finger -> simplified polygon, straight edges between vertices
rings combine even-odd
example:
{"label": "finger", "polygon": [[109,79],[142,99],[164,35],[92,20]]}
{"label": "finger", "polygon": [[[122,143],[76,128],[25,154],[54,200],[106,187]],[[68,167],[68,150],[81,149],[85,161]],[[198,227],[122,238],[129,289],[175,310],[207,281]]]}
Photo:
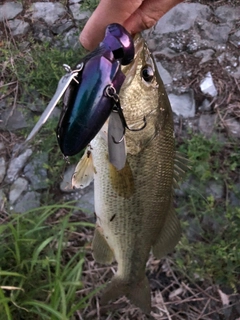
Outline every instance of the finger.
{"label": "finger", "polygon": [[124,22],[124,26],[131,34],[135,34],[151,27],[156,24],[157,21],[167,12],[176,5],[183,1],[184,0],[145,0],[139,8]]}
{"label": "finger", "polygon": [[89,19],[81,33],[79,39],[82,44],[85,48],[89,50],[93,50],[103,39],[106,27],[111,23],[119,23],[123,25],[124,21],[128,19],[133,13],[135,11],[141,6],[143,0],[101,0],[97,8]]}

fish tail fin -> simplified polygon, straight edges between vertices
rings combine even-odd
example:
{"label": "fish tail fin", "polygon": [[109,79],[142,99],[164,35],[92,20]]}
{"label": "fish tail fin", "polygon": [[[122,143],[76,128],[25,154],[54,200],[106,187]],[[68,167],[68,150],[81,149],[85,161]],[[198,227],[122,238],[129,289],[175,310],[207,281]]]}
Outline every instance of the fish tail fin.
{"label": "fish tail fin", "polygon": [[151,310],[151,293],[149,283],[146,275],[143,280],[139,282],[134,284],[132,283],[128,283],[122,279],[117,275],[115,275],[110,282],[104,292],[101,298],[101,304],[104,305],[110,300],[115,300],[121,296],[125,295],[133,304],[141,309],[145,314],[150,314]]}

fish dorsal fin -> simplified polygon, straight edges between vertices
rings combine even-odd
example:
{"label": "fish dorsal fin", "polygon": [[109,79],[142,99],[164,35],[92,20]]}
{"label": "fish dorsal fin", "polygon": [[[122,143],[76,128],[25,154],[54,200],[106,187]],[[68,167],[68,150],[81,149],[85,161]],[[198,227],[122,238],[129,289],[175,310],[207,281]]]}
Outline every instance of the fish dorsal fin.
{"label": "fish dorsal fin", "polygon": [[173,183],[173,187],[175,188],[179,188],[178,182],[179,182],[185,177],[186,173],[190,168],[189,164],[189,160],[184,157],[181,153],[177,152],[175,153],[174,166],[174,170]]}
{"label": "fish dorsal fin", "polygon": [[117,170],[110,162],[109,165],[109,169],[110,179],[112,187],[116,193],[120,196],[127,198],[131,197],[134,192],[134,181],[132,171],[128,161],[126,161],[126,163],[123,169],[119,170]]}
{"label": "fish dorsal fin", "polygon": [[94,167],[93,162],[92,154],[90,148],[86,148],[84,155],[82,157],[76,167],[74,173],[72,177],[72,187],[75,188],[80,188],[82,189],[86,187],[93,181],[94,175],[96,171]]}

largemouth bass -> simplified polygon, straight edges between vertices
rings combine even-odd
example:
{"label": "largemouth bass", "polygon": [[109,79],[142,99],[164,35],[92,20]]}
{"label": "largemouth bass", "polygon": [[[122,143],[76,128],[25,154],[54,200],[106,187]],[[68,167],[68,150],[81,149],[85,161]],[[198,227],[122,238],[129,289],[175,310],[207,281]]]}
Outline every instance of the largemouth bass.
{"label": "largemouth bass", "polygon": [[151,312],[151,295],[149,283],[145,274],[145,268],[151,249],[155,257],[159,259],[172,250],[178,242],[181,234],[179,221],[173,207],[173,190],[177,176],[181,175],[184,167],[175,152],[172,112],[170,104],[162,82],[150,53],[143,39],[139,36],[135,40],[135,57],[133,62],[122,69],[126,77],[120,92],[120,99],[126,121],[130,128],[140,128],[144,118],[146,122],[146,127],[138,132],[127,130],[125,136],[127,156],[125,167],[118,171],[109,161],[107,138],[107,123],[92,141],[76,168],[72,181],[73,187],[86,187],[94,177],[96,227],[92,244],[93,256],[98,263],[109,264],[115,260],[118,264],[118,269],[103,294],[101,300],[103,304],[124,295],[133,303],[147,313]]}

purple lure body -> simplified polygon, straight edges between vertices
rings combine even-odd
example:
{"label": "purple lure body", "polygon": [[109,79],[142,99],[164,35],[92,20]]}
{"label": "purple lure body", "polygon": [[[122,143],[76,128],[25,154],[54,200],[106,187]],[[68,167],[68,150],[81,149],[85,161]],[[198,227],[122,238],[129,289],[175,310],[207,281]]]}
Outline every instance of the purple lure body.
{"label": "purple lure body", "polygon": [[83,67],[76,78],[77,82],[72,80],[64,95],[63,102],[64,106],[60,118],[57,129],[57,136],[59,145],[62,152],[65,156],[71,156],[76,154],[86,147],[99,131],[109,116],[114,106],[115,102],[107,93],[107,87],[114,88],[115,92],[118,94],[125,78],[121,70],[121,64],[125,65],[130,63],[134,57],[134,46],[133,41],[129,33],[119,24],[112,24],[107,27],[104,39],[96,50],[92,52],[83,58],[78,65],[83,62]]}

